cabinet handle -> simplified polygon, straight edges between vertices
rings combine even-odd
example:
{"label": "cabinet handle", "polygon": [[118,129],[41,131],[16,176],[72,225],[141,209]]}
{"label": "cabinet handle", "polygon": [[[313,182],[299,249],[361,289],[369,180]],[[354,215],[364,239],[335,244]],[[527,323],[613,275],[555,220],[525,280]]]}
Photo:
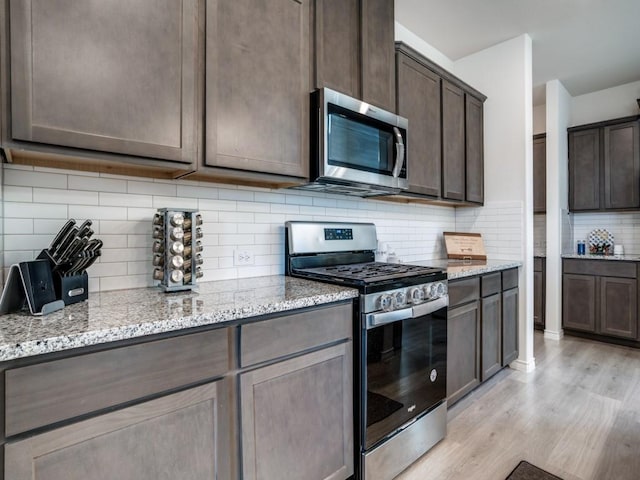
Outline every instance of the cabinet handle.
{"label": "cabinet handle", "polygon": [[405,151],[405,147],[403,139],[399,129],[397,127],[393,127],[394,133],[396,137],[397,141],[395,144],[396,148],[396,159],[392,174],[394,178],[397,178],[404,163]]}

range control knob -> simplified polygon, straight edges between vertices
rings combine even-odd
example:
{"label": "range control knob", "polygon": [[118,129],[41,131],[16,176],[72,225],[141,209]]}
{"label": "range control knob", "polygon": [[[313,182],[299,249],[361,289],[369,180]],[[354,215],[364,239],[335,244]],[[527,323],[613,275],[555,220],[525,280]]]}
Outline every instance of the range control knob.
{"label": "range control knob", "polygon": [[379,297],[379,307],[384,311],[390,311],[394,310],[395,306],[395,297],[389,294],[384,294]]}
{"label": "range control knob", "polygon": [[399,306],[403,305],[407,303],[407,295],[405,291],[400,291],[396,293],[395,294],[395,301],[397,306]]}
{"label": "range control knob", "polygon": [[415,288],[410,289],[408,294],[409,298],[409,301],[414,304],[418,304],[424,301],[425,297],[425,294],[423,289],[418,287],[413,287]]}
{"label": "range control knob", "polygon": [[442,297],[447,294],[447,287],[444,283],[440,282],[439,282],[436,287],[437,296],[440,297]]}
{"label": "range control knob", "polygon": [[437,291],[436,284],[431,283],[433,284],[428,284],[424,286],[424,290],[425,298],[426,300],[430,300],[436,298],[437,294]]}

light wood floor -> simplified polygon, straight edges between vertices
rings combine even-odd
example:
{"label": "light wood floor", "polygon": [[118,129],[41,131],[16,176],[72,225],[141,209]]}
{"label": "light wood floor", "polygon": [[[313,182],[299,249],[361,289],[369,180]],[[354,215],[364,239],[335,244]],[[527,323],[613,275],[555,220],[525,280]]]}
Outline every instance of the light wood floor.
{"label": "light wood floor", "polygon": [[545,339],[536,331],[535,344],[536,371],[527,374],[506,368],[450,409],[447,437],[400,476],[397,480],[502,480],[523,459],[567,480],[640,480],[640,350],[594,342],[566,336],[559,342]]}

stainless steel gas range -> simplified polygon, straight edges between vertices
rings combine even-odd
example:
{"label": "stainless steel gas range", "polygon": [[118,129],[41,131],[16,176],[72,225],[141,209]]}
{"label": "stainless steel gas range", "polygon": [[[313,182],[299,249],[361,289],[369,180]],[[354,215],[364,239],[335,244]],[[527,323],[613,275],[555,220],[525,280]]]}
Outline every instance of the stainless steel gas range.
{"label": "stainless steel gas range", "polygon": [[389,480],[395,477],[446,435],[446,371],[448,295],[446,273],[441,269],[411,265],[374,262],[377,239],[375,224],[365,223],[286,222],[285,270],[287,274],[357,288],[360,292],[357,313],[354,319],[354,371],[355,387],[354,398],[356,470],[356,478],[364,480]]}

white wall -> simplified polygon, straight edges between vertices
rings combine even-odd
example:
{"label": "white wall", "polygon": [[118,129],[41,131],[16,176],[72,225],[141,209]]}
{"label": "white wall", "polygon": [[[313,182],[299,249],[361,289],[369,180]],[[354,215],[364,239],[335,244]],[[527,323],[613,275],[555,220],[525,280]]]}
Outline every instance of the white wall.
{"label": "white wall", "polygon": [[395,40],[404,42],[405,44],[409,45],[423,55],[443,68],[453,73],[454,68],[454,62],[441,52],[421,38],[416,35],[401,24],[396,21],[395,24]]}
{"label": "white wall", "polygon": [[579,96],[573,97],[571,101],[571,109],[570,126],[580,125],[639,114],[640,112],[636,99],[640,98],[640,80],[631,83]]}
{"label": "white wall", "polygon": [[497,221],[513,231],[513,243],[520,245],[520,257],[523,261],[523,267],[520,272],[519,339],[519,357],[512,366],[527,371],[533,370],[535,366],[533,355],[533,195],[532,137],[533,133],[532,80],[532,55],[531,38],[526,34],[456,61],[454,73],[487,96],[484,106],[484,137],[485,201],[487,205],[509,205],[520,211],[517,218],[508,216]]}
{"label": "white wall", "polygon": [[546,268],[546,277],[545,338],[560,339],[563,334],[561,325],[562,311],[562,270],[561,255],[563,251],[563,239],[570,235],[567,231],[568,205],[568,145],[567,130],[571,107],[571,96],[557,79],[546,83],[546,123],[547,127],[546,142],[546,173],[547,177],[546,218],[547,229],[546,234],[546,249],[547,253]]}
{"label": "white wall", "polygon": [[546,132],[546,105],[539,105],[533,107],[533,135],[544,133]]}

